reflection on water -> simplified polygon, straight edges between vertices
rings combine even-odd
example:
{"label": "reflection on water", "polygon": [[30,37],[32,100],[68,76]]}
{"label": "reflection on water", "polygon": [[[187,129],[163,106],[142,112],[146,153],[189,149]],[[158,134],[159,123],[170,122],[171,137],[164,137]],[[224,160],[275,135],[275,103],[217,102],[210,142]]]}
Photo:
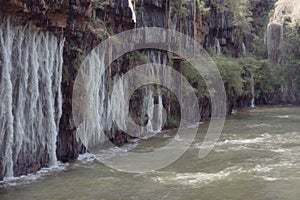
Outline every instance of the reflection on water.
{"label": "reflection on water", "polygon": [[[273,199],[293,199],[298,200],[300,196],[300,128],[300,108],[294,107],[278,107],[276,108],[258,108],[241,112],[227,118],[224,130],[219,141],[212,152],[204,159],[198,159],[198,150],[204,137],[206,129],[206,124],[200,126],[199,133],[196,139],[187,152],[178,160],[170,166],[156,172],[141,174],[130,174],[116,171],[106,167],[97,161],[90,155],[81,156],[80,160],[50,171],[44,170],[40,172],[35,176],[28,176],[10,183],[17,186],[8,186],[7,182],[1,184],[0,193],[0,199]],[[171,132],[169,133],[164,132],[156,137],[147,140],[139,141],[137,145],[128,145],[126,148],[136,152],[143,152],[152,151],[165,145],[172,139],[181,140]],[[103,157],[125,152],[118,150],[103,151]]]}

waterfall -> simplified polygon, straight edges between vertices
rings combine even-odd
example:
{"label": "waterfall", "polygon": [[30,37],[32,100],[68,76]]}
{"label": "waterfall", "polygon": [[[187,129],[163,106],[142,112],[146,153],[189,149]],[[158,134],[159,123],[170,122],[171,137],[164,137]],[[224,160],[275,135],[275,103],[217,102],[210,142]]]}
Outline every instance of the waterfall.
{"label": "waterfall", "polygon": [[60,39],[49,33],[39,33],[30,26],[26,28],[20,27],[15,27],[11,25],[11,20],[0,16],[0,96],[1,100],[0,105],[0,157],[3,158],[2,163],[5,177],[8,178],[15,176],[13,170],[16,165],[40,163],[43,162],[42,166],[47,162],[49,167],[57,165],[56,154],[56,139],[58,132],[59,122],[62,112],[62,96],[61,91],[62,69],[63,57],[62,59],[64,39]]}
{"label": "waterfall", "polygon": [[254,76],[252,72],[251,73],[251,82],[250,80],[251,88],[251,93],[252,97],[251,102],[251,106],[249,107],[254,108],[255,108],[255,87]]}
{"label": "waterfall", "polygon": [[267,31],[267,42],[268,58],[275,63],[278,63],[279,59],[279,48],[280,44],[283,39],[283,24],[279,23],[272,22],[268,24]]}
{"label": "waterfall", "polygon": [[163,119],[163,104],[162,97],[161,93],[159,89],[157,89],[158,94],[157,95],[158,103],[159,104],[155,105],[154,100],[154,96],[152,90],[154,89],[149,89],[148,87],[143,91],[145,91],[144,96],[143,107],[144,113],[146,113],[148,118],[147,127],[146,125],[147,131],[147,133],[157,133],[161,131],[163,127],[162,127],[164,122]]}
{"label": "waterfall", "polygon": [[267,36],[266,38],[268,54],[268,58],[275,63],[278,63],[280,59],[279,56],[279,49],[281,41],[283,41],[284,31],[284,24],[287,16],[289,17],[291,22],[295,23],[300,19],[299,14],[300,3],[299,0],[279,0],[277,1],[275,9],[274,14],[270,19],[270,21],[267,27]]}
{"label": "waterfall", "polygon": [[157,130],[161,131],[163,127],[162,128],[163,124],[163,108],[164,110],[163,106],[162,95],[160,91],[159,90],[158,101],[157,117]]}
{"label": "waterfall", "polygon": [[153,127],[152,120],[153,122],[154,106],[154,100],[152,92],[152,90],[147,88],[145,90],[144,101],[143,103],[144,109],[147,114],[148,120],[146,128],[147,128],[147,133],[154,133],[155,131]]}
{"label": "waterfall", "polygon": [[[119,98],[115,99],[111,99],[111,92],[109,88],[109,80],[108,73],[105,69],[105,54],[96,49],[81,68],[74,86],[79,86],[80,89],[75,90],[72,99],[80,97],[79,104],[74,103],[76,112],[81,113],[81,114],[77,120],[77,138],[79,135],[81,140],[86,147],[87,148],[93,147],[115,137],[115,130],[113,118],[120,122],[118,125],[121,130],[126,130],[126,122],[128,114],[128,111],[124,112],[124,108],[126,108],[126,103],[125,101],[128,89],[127,87],[128,83],[124,79],[122,75],[116,75],[112,80],[114,89]],[[85,93],[84,97],[82,97],[81,93]]]}
{"label": "waterfall", "polygon": [[215,38],[215,52],[216,54],[220,54],[221,53],[221,49],[220,42],[218,38]]}
{"label": "waterfall", "polygon": [[270,21],[267,27],[267,42],[268,58],[275,63],[277,63],[279,59],[279,47],[280,43],[283,39],[283,31],[284,15],[286,7],[286,6],[278,4],[281,2],[277,2],[277,7],[276,5],[275,11],[273,17],[270,18]]}
{"label": "waterfall", "polygon": [[[78,108],[73,108],[78,112],[83,114],[79,120],[79,124],[77,126],[77,136],[81,135],[80,136],[81,141],[85,144],[87,148],[96,144],[100,142],[104,142],[106,139],[103,130],[110,130],[112,126],[111,117],[111,107],[107,97],[108,95],[107,80],[107,76],[105,73],[104,55],[98,52],[93,52],[93,55],[91,55],[78,75],[80,78],[78,83],[75,83],[75,85],[84,85],[85,92],[83,91],[85,94],[84,99],[80,100],[80,104]],[[82,92],[78,91],[79,93],[73,94],[73,97],[80,97]]]}
{"label": "waterfall", "polygon": [[[150,133],[157,133],[161,131],[163,127],[164,123],[164,109],[163,105],[162,94],[160,88],[150,87],[145,88],[144,101],[143,105],[148,117],[147,132]],[[166,65],[167,63],[167,59],[166,55],[158,51],[159,52],[151,51],[151,49],[148,53],[148,56],[151,63],[161,64]],[[159,71],[155,71],[154,66],[155,65],[150,65],[150,67],[148,71],[149,76],[160,77],[164,77],[167,81],[167,74],[165,74],[163,70]],[[154,103],[154,93],[157,93],[156,98],[158,103],[156,106]]]}
{"label": "waterfall", "polygon": [[246,56],[247,52],[246,45],[245,47],[245,43],[242,43],[242,47],[243,55]]}
{"label": "waterfall", "polygon": [[128,0],[128,4],[130,9],[132,13],[132,19],[134,22],[135,24],[136,22],[136,16],[133,3],[132,4],[132,0]]}
{"label": "waterfall", "polygon": [[[142,94],[143,92],[141,109],[142,113],[142,117],[147,116],[146,130],[133,130],[128,123],[129,109],[124,109],[127,105],[128,93],[130,84],[123,74],[117,74],[112,78],[113,86],[113,91],[110,91],[109,82],[108,71],[105,70],[105,54],[96,49],[83,65],[78,75],[74,85],[77,89],[73,91],[73,109],[80,114],[76,120],[77,126],[77,134],[88,149],[105,142],[106,140],[115,138],[116,129],[121,130],[131,130],[130,134],[134,134],[138,137],[142,135],[144,136],[150,133],[157,133],[162,130],[164,123],[164,113],[162,92],[159,86],[155,86],[151,85],[143,87]],[[148,56],[151,63],[167,64],[167,55],[157,51],[148,50],[146,53]],[[151,78],[152,77],[163,76],[167,78],[162,69],[158,70],[154,67],[155,65],[150,64],[146,71],[147,77]],[[118,98],[112,98],[112,93],[117,94]],[[75,99],[81,97],[77,100],[82,103],[76,103],[77,99]],[[86,95],[80,95],[84,93]]]}

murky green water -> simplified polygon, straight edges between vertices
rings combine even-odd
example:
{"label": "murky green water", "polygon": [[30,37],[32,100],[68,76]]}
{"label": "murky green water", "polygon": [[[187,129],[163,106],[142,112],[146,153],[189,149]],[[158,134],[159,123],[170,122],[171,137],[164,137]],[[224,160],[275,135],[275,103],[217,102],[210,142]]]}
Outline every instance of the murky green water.
{"label": "murky green water", "polygon": [[[132,174],[120,172],[110,169],[95,161],[78,161],[67,166],[65,170],[60,171],[52,170],[51,175],[44,175],[36,180],[28,180],[36,178],[30,176],[14,182],[18,186],[8,186],[4,183],[1,184],[0,193],[0,199],[134,199],[229,199],[268,199],[272,200],[281,199],[300,199],[300,108],[292,107],[281,107],[279,108],[262,108],[241,112],[234,116],[228,117],[221,137],[216,147],[206,158],[199,160],[197,147],[201,146],[202,137],[206,129],[205,124],[201,126],[199,135],[189,150],[178,160],[170,166],[157,172],[142,174]],[[147,141],[141,141],[135,151],[146,151],[157,148],[168,142],[169,138],[154,138]]]}

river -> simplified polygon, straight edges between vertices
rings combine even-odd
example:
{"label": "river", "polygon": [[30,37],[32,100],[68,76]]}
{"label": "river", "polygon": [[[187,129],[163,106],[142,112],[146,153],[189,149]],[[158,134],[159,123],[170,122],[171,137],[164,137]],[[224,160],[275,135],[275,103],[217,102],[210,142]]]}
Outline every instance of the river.
{"label": "river", "polygon": [[[197,136],[194,142],[184,155],[170,166],[155,172],[140,174],[132,174],[117,171],[109,168],[87,156],[83,157],[79,160],[66,165],[62,165],[58,168],[49,170],[45,169],[41,171],[36,175],[28,176],[9,182],[1,182],[0,187],[0,199],[52,199],[164,199],[204,199],[228,199],[232,200],[239,199],[263,199],[267,200],[292,199],[299,200],[300,194],[300,107],[267,107],[241,111],[227,118],[223,131],[219,141],[211,153],[203,159],[198,159],[198,148],[201,144],[208,124],[201,125]],[[167,132],[156,137],[146,140],[139,141],[134,151],[149,151],[162,146],[172,139],[181,139]],[[171,137],[161,137],[162,135]]]}

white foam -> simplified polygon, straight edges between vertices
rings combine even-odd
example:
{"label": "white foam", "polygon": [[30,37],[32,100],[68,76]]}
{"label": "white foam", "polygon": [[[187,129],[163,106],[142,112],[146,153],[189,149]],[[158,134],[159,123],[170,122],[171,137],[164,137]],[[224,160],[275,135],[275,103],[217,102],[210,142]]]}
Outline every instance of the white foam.
{"label": "white foam", "polygon": [[249,139],[228,139],[224,141],[219,141],[217,144],[217,146],[228,145],[245,144],[255,144],[262,143],[266,141],[272,137],[269,133],[265,133],[260,136],[255,138]]}
{"label": "white foam", "polygon": [[230,140],[226,140],[222,143],[225,144],[247,144],[260,143],[264,141],[264,138],[258,137],[259,138],[247,139],[242,139]]}
{"label": "white foam", "polygon": [[23,175],[23,176],[18,177],[6,178],[2,181],[0,181],[0,188],[2,187],[13,186],[17,186],[25,184],[29,184],[38,180],[46,177],[53,174],[54,173],[58,173],[66,169],[69,165],[68,163],[64,163],[58,162],[58,165],[54,167],[47,168],[43,168],[34,174]]}
{"label": "white foam", "polygon": [[118,156],[124,156],[128,155],[128,151],[135,149],[137,147],[138,143],[136,142],[137,143],[127,144],[121,147],[114,147],[106,149],[100,150],[97,154],[93,154],[93,156],[97,158],[99,160],[104,160],[112,158]]}
{"label": "white foam", "polygon": [[283,180],[289,180],[285,178],[279,178],[264,176],[261,177],[266,181],[270,181],[270,182],[274,181]]}
{"label": "white foam", "polygon": [[174,138],[174,140],[179,141],[183,141],[177,133]]}
{"label": "white foam", "polygon": [[275,117],[285,119],[286,118],[290,118],[290,116],[288,115],[277,115],[272,117]]}
{"label": "white foam", "polygon": [[264,172],[262,173],[270,172],[273,168],[270,166],[265,166],[257,165],[250,171],[253,172],[251,171],[258,172]]}
{"label": "white foam", "polygon": [[94,158],[94,155],[89,153],[83,153],[85,154],[80,154],[77,159],[78,160],[85,160]]}
{"label": "white foam", "polygon": [[172,138],[170,135],[166,134],[165,135],[164,133],[163,138]]}
{"label": "white foam", "polygon": [[267,124],[255,124],[251,125],[247,125],[247,127],[252,128],[265,127],[270,127],[273,125]]}
{"label": "white foam", "polygon": [[165,184],[172,184],[176,183],[180,184],[185,185],[196,187],[201,187],[200,183],[201,184],[207,184],[213,181],[220,180],[224,179],[225,178],[230,175],[230,172],[221,171],[217,173],[201,173],[203,172],[195,173],[173,173],[167,176],[162,176],[151,178],[156,182],[157,182]]}

